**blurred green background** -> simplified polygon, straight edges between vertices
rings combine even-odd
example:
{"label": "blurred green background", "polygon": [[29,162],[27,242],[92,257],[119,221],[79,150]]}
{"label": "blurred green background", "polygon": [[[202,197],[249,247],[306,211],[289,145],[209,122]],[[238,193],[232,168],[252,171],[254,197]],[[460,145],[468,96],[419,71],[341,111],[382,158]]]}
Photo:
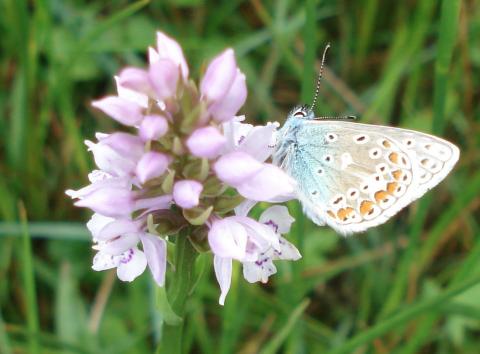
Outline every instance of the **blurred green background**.
{"label": "blurred green background", "polygon": [[401,126],[443,136],[461,147],[461,159],[451,174],[436,189],[384,225],[359,236],[343,238],[304,219],[296,204],[289,205],[298,218],[289,237],[304,255],[300,262],[279,263],[279,272],[265,285],[249,285],[237,267],[225,308],[218,305],[219,290],[213,274],[210,254],[199,257],[199,281],[187,311],[184,353],[480,353],[480,89],[480,7],[478,1],[445,0],[441,1],[319,0],[236,1],[178,0],[148,2],[59,0],[1,0],[0,10],[0,353],[151,353],[159,339],[161,319],[155,309],[154,288],[148,271],[131,284],[119,282],[112,272],[93,272],[90,237],[84,225],[90,213],[73,207],[63,190],[83,186],[93,162],[82,141],[93,137],[95,131],[110,132],[118,125],[90,107],[90,100],[115,91],[113,75],[126,65],[145,66],[146,48],[155,44],[155,30],[166,31],[182,44],[193,76],[198,79],[208,60],[226,47],[235,47],[239,65],[247,76],[249,96],[243,111],[251,122],[282,121],[293,104],[310,102],[323,46],[332,43],[318,110],[322,115],[356,114],[362,122]]}

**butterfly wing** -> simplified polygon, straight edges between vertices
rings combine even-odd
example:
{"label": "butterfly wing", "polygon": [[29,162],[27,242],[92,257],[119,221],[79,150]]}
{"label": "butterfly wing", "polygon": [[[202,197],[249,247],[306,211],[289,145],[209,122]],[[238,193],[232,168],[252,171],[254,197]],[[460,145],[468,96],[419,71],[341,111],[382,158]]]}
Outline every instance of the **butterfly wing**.
{"label": "butterfly wing", "polygon": [[285,156],[282,166],[298,183],[298,194],[307,215],[319,225],[327,224],[342,234],[364,231],[370,227],[382,224],[408,204],[421,196],[440,182],[452,169],[459,157],[459,151],[456,146],[440,138],[426,134],[405,129],[372,125],[343,121],[318,121],[304,121],[295,135],[295,144],[292,144]]}

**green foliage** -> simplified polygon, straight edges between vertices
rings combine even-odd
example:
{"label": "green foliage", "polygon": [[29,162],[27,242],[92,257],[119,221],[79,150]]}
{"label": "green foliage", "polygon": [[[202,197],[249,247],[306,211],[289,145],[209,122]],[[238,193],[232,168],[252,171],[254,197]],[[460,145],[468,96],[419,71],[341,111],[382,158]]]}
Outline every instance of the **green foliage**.
{"label": "green foliage", "polygon": [[[251,122],[281,121],[291,106],[311,99],[321,54],[327,42],[331,43],[318,109],[323,115],[357,115],[362,122],[390,124],[443,135],[461,147],[461,159],[451,175],[423,200],[406,209],[388,223],[361,235],[345,239],[304,219],[298,204],[288,205],[297,220],[289,237],[299,247],[304,259],[294,263],[279,263],[278,272],[267,285],[252,285],[243,280],[240,267],[235,266],[232,287],[224,307],[217,305],[219,293],[209,253],[197,257],[193,297],[186,307],[184,353],[223,353],[477,353],[480,345],[480,277],[480,168],[480,95],[480,6],[473,0],[412,1],[406,2],[327,0],[229,1],[187,0],[151,1],[42,1],[5,0],[0,3],[0,249],[0,353],[151,353],[161,339],[162,321],[178,322],[173,311],[163,320],[157,310],[171,305],[157,302],[157,290],[148,272],[131,284],[118,281],[113,272],[92,272],[90,238],[83,224],[89,213],[74,208],[63,190],[87,184],[86,174],[94,165],[82,142],[98,131],[112,131],[117,125],[89,106],[90,100],[115,91],[112,76],[125,65],[144,65],[147,46],[154,45],[156,28],[169,33],[183,45],[193,77],[198,78],[210,58],[228,46],[235,48],[239,64],[247,75],[249,98],[243,111]],[[171,291],[181,292],[186,286],[179,282]],[[166,282],[176,282],[171,273]]]}

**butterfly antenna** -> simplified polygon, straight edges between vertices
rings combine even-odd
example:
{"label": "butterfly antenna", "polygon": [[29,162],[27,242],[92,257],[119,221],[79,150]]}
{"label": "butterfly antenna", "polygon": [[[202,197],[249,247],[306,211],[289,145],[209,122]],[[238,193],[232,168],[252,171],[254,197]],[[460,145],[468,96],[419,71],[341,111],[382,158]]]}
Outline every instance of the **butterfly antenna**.
{"label": "butterfly antenna", "polygon": [[328,43],[325,48],[323,53],[321,65],[319,73],[317,80],[315,93],[314,96],[311,107],[309,108],[313,111],[316,104],[319,93],[320,86],[324,68],[324,64],[326,59],[326,54],[328,50],[330,47],[330,43]]}

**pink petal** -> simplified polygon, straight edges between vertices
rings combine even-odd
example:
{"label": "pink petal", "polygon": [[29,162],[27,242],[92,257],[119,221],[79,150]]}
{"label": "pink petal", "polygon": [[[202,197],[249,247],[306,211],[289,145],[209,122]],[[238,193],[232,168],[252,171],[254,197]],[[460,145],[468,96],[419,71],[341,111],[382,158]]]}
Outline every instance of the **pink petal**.
{"label": "pink petal", "polygon": [[86,196],[82,199],[78,200],[74,205],[80,207],[84,207],[92,209],[95,212],[107,216],[116,217],[127,216],[131,214],[133,207],[133,200],[131,191],[121,188],[108,187],[96,190]]}
{"label": "pink petal", "polygon": [[156,282],[159,286],[163,286],[165,282],[165,275],[167,263],[167,248],[166,241],[159,237],[154,235],[149,234],[145,234],[141,236],[141,240],[143,245],[143,249],[146,256],[147,262],[150,269],[153,277]]}
{"label": "pink petal", "polygon": [[247,180],[240,184],[235,186],[239,193],[246,198],[258,201],[269,201],[279,196],[286,195],[294,192],[295,185],[295,181],[279,168],[270,164],[265,164],[261,170]]}
{"label": "pink petal", "polygon": [[214,170],[220,180],[232,186],[236,186],[245,182],[257,173],[263,168],[263,165],[254,158],[247,154],[242,152],[232,152],[221,157],[214,165]]}
{"label": "pink petal", "polygon": [[147,261],[144,253],[136,248],[133,248],[124,254],[117,268],[117,275],[120,280],[130,282],[143,273],[147,265]]}
{"label": "pink petal", "polygon": [[157,32],[157,49],[158,59],[168,59],[172,61],[177,67],[180,66],[182,75],[184,80],[186,81],[188,77],[189,71],[182,49],[180,45],[173,39],[162,32]]}
{"label": "pink petal", "polygon": [[134,159],[140,158],[143,153],[144,149],[144,145],[143,141],[136,136],[131,134],[121,132],[117,132],[112,134],[105,134],[99,135],[97,132],[96,136],[101,144],[108,145],[121,154],[126,155]]}
{"label": "pink petal", "polygon": [[116,96],[111,96],[92,102],[92,106],[97,108],[103,111],[103,112],[124,125],[131,126],[137,125],[142,119],[142,107],[131,101],[126,100]]}
{"label": "pink petal", "polygon": [[106,240],[114,238],[123,234],[137,233],[140,231],[138,223],[128,219],[115,219],[106,225],[97,232],[96,237],[97,240]]}
{"label": "pink petal", "polygon": [[79,198],[80,199],[84,198],[89,195],[99,190],[104,188],[108,188],[131,189],[131,184],[128,178],[122,177],[115,177],[111,178],[95,181],[77,191],[73,190],[67,190],[65,193],[73,199]]}
{"label": "pink petal", "polygon": [[104,216],[100,214],[96,213],[94,213],[89,220],[86,225],[91,234],[94,239],[97,239],[100,232],[104,227],[115,220],[114,218]]}
{"label": "pink petal", "polygon": [[96,165],[102,170],[114,176],[120,176],[118,177],[129,175],[135,170],[136,160],[134,156],[124,155],[110,146],[106,144],[102,144],[101,142],[96,144],[92,142],[87,140],[85,143],[93,154]]}
{"label": "pink petal", "polygon": [[150,198],[136,199],[133,208],[135,211],[144,209],[148,209],[150,211],[156,210],[169,209],[172,201],[172,195],[161,195],[163,196],[154,197]]}
{"label": "pink petal", "polygon": [[167,133],[168,129],[168,123],[166,118],[162,116],[158,115],[146,115],[142,121],[139,127],[139,135],[143,141],[156,140],[163,136]]}
{"label": "pink petal", "polygon": [[229,121],[234,118],[236,114],[246,101],[247,94],[247,90],[245,80],[245,75],[237,69],[237,73],[228,91],[224,97],[214,102],[208,109],[216,121],[221,122]]}
{"label": "pink petal", "polygon": [[167,59],[161,59],[149,65],[149,76],[151,84],[155,91],[157,99],[161,101],[175,96],[177,88],[178,79],[179,75],[179,70],[177,66],[171,61]]}
{"label": "pink petal", "polygon": [[236,60],[232,49],[228,49],[212,60],[212,61],[209,65],[203,78],[200,86],[201,92],[208,102],[214,103],[222,99],[230,89],[235,78],[237,70]]}
{"label": "pink petal", "polygon": [[226,142],[226,138],[220,133],[218,129],[212,126],[200,128],[193,132],[187,140],[186,144],[190,151],[194,156],[205,158],[213,159],[219,154]]}
{"label": "pink petal", "polygon": [[187,209],[195,207],[199,204],[199,198],[201,193],[203,189],[203,185],[199,182],[194,180],[182,180],[175,183],[173,189],[173,198],[176,204],[182,208]]}
{"label": "pink petal", "polygon": [[142,93],[129,89],[125,87],[120,84],[120,78],[117,76],[115,76],[118,97],[119,97],[125,100],[135,103],[144,109],[148,107],[148,100],[149,100],[148,96]]}
{"label": "pink petal", "polygon": [[151,151],[144,154],[138,163],[136,167],[136,174],[142,184],[149,180],[154,178],[159,177],[164,174],[169,164],[169,160],[167,156],[161,153]]}
{"label": "pink petal", "polygon": [[232,269],[232,258],[222,258],[216,255],[214,257],[214,266],[215,274],[221,290],[221,294],[219,298],[219,304],[223,306],[225,301],[226,295],[227,295],[231,285]]}
{"label": "pink petal", "polygon": [[141,94],[150,95],[152,94],[152,88],[149,81],[148,71],[141,69],[132,67],[130,68],[126,68],[121,71],[119,75],[119,83],[121,86]]}
{"label": "pink petal", "polygon": [[213,221],[208,234],[208,239],[212,252],[219,257],[236,259],[241,260],[245,257],[248,237],[245,228],[232,217],[228,217],[223,219]]}

